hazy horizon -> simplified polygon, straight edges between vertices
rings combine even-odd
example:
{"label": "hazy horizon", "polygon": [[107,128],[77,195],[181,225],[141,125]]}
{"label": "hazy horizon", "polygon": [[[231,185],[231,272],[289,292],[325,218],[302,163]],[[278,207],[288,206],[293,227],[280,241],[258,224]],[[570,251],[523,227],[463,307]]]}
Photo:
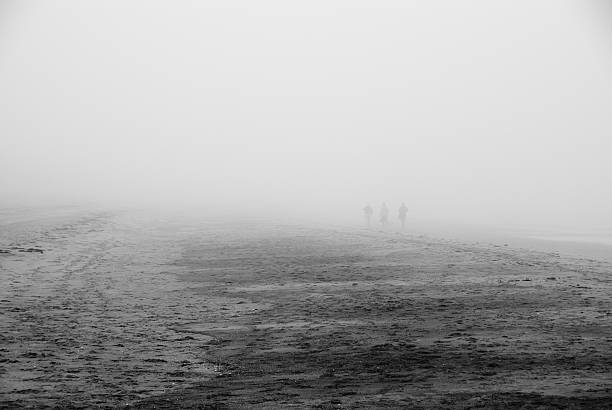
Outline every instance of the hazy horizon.
{"label": "hazy horizon", "polygon": [[78,204],[194,209],[210,215],[303,216],[325,220],[357,220],[366,202],[377,208],[385,201],[394,209],[405,201],[412,219],[503,226],[568,226],[577,229],[612,229],[612,160],[612,120],[608,112],[612,98],[612,43],[609,28],[611,7],[602,0],[478,1],[313,1],[296,4],[277,1],[57,1],[53,2],[4,0],[0,5],[0,193],[0,206]]}

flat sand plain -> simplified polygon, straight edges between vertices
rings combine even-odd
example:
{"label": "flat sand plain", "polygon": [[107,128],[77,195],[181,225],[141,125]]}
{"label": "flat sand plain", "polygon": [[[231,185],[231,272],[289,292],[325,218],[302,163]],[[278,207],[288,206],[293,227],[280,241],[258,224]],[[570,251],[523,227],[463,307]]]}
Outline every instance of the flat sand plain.
{"label": "flat sand plain", "polygon": [[464,243],[397,232],[342,228],[315,228],[258,223],[231,224],[164,219],[131,213],[76,212],[20,218],[4,212],[0,225],[0,407],[226,408],[612,408],[612,267],[607,262],[477,243]]}

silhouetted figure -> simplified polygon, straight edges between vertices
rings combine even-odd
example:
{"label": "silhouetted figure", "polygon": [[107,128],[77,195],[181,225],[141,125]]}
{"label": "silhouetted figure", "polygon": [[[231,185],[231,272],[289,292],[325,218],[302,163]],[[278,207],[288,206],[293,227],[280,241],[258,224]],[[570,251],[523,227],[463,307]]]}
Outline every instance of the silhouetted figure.
{"label": "silhouetted figure", "polygon": [[371,218],[371,217],[373,214],[373,208],[369,205],[371,204],[367,204],[363,209],[365,218],[367,223],[368,227],[370,226]]}
{"label": "silhouetted figure", "polygon": [[398,216],[401,222],[402,228],[403,230],[405,226],[405,222],[408,209],[405,204],[406,203],[402,203],[398,211]]}
{"label": "silhouetted figure", "polygon": [[383,203],[381,207],[380,214],[380,222],[383,227],[386,227],[388,223],[388,216],[389,212],[387,207],[385,203]]}

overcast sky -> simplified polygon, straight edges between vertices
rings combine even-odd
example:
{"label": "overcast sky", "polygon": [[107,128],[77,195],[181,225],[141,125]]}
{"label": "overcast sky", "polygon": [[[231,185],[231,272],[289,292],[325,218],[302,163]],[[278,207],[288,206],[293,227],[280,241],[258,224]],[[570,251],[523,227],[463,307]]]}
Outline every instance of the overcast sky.
{"label": "overcast sky", "polygon": [[395,207],[405,200],[412,217],[509,226],[514,224],[565,225],[612,228],[612,37],[610,9],[605,0],[268,1],[34,1],[0,0],[0,204],[90,203],[200,207],[207,213],[239,212],[253,216],[267,211],[332,216],[343,214],[358,219],[366,201],[377,207],[383,200]]}

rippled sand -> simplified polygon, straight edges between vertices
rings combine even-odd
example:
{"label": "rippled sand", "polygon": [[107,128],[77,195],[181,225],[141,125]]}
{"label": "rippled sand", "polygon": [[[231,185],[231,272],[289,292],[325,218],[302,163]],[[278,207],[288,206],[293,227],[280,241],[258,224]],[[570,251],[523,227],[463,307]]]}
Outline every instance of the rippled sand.
{"label": "rippled sand", "polygon": [[355,408],[372,407],[477,408],[534,406],[612,407],[612,270],[609,264],[592,260],[566,259],[554,254],[437,240],[389,232],[250,224],[207,223],[154,217],[133,213],[73,211],[22,217],[4,212],[0,219],[0,406],[197,407],[207,405],[219,408]]}

